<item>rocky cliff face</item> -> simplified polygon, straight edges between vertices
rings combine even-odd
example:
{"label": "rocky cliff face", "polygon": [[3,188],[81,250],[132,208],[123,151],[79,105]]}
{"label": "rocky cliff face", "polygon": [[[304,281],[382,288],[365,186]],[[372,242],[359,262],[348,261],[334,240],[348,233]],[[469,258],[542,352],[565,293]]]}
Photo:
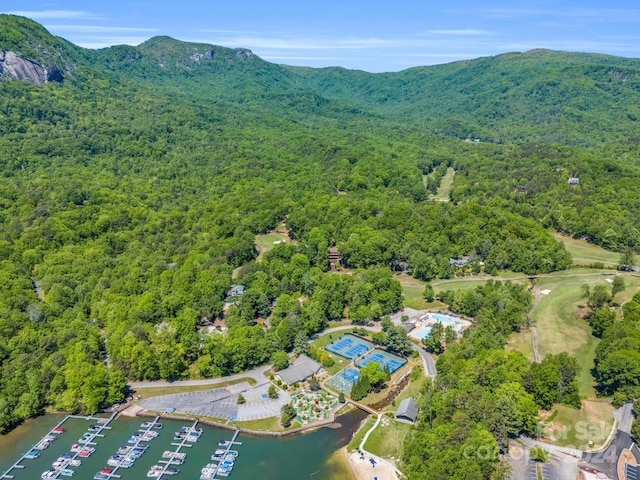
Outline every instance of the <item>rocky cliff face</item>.
{"label": "rocky cliff face", "polygon": [[22,57],[14,52],[10,51],[0,51],[0,78],[12,78],[29,81],[31,83],[39,85],[48,82],[63,82],[64,78],[63,74],[59,71],[55,65],[45,66],[33,60]]}

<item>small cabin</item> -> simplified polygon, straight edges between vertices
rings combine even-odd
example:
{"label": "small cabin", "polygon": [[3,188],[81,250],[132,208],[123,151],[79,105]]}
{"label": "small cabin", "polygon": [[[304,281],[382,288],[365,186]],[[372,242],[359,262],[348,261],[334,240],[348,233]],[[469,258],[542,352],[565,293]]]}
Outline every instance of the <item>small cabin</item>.
{"label": "small cabin", "polygon": [[568,180],[568,184],[571,186],[578,186],[580,181],[578,177],[569,177]]}
{"label": "small cabin", "polygon": [[401,402],[395,415],[397,419],[401,419],[409,421],[415,423],[419,413],[419,409],[413,397],[409,397],[401,401]]}

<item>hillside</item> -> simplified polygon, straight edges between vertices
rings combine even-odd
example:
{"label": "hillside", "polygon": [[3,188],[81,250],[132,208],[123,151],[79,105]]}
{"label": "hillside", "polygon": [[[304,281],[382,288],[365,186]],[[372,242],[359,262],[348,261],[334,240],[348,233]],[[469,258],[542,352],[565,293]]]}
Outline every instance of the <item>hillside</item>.
{"label": "hillside", "polygon": [[[94,51],[83,49],[53,36],[30,19],[1,15],[0,141],[0,433],[49,407],[72,412],[92,412],[122,399],[126,380],[180,379],[227,375],[270,362],[271,357],[298,348],[332,321],[347,318],[357,323],[377,320],[402,306],[402,291],[390,268],[405,270],[421,281],[451,277],[458,273],[449,258],[470,257],[470,271],[541,273],[567,269],[572,258],[550,230],[586,237],[614,250],[640,249],[640,180],[635,124],[638,113],[638,61],[600,56],[539,51],[376,75],[338,69],[301,69],[272,64],[246,50],[183,42],[158,36],[136,47],[120,46]],[[490,319],[475,337],[478,346],[460,354],[467,360],[477,352],[500,350],[509,331],[521,327],[530,298],[524,289],[493,283],[462,306]],[[449,170],[455,169],[448,202],[431,201],[422,176]],[[293,243],[276,246],[257,260],[256,237],[273,229],[284,220]],[[246,294],[224,315],[226,294],[233,282],[247,286]],[[349,273],[329,273],[328,247],[336,245]],[[6,68],[6,55],[35,66],[35,78]],[[228,331],[226,335],[207,335],[212,319],[224,317]],[[524,359],[512,358],[521,373],[528,368]],[[269,317],[271,329],[264,329],[255,319]],[[581,177],[578,187],[567,184],[569,175]],[[501,296],[514,297],[513,305],[504,308]],[[481,142],[461,141],[479,135]]]}

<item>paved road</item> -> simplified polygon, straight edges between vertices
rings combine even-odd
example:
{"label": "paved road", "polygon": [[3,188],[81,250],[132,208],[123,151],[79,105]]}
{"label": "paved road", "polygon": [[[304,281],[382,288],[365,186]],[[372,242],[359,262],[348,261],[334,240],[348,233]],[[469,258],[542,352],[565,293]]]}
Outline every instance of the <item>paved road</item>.
{"label": "paved road", "polygon": [[153,388],[158,387],[183,386],[197,386],[214,385],[240,379],[252,378],[260,385],[267,383],[267,379],[264,374],[271,366],[267,365],[258,368],[229,376],[198,380],[180,380],[171,382],[167,381],[128,382],[128,386],[133,389]]}
{"label": "paved road", "polygon": [[618,421],[618,429],[626,433],[630,433],[633,420],[633,403],[630,402],[626,403],[620,408],[613,411],[614,418]]}
{"label": "paved road", "polygon": [[613,479],[617,479],[617,461],[624,448],[629,448],[633,445],[633,441],[628,433],[618,430],[615,437],[612,441],[607,449],[603,452],[597,452],[593,453],[589,452],[584,453],[581,460],[581,465],[591,467],[603,472]]}
{"label": "paved road", "polygon": [[426,375],[432,378],[437,376],[437,371],[435,362],[432,356],[422,348],[417,345],[412,344],[412,348],[419,353],[422,358],[424,370]]}

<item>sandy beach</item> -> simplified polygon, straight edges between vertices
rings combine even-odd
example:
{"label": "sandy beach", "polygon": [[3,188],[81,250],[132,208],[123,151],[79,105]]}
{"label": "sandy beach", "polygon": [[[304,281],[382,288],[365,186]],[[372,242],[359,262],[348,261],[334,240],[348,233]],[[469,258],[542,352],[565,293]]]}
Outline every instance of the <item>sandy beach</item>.
{"label": "sandy beach", "polygon": [[385,460],[373,457],[376,462],[375,468],[373,467],[370,461],[371,455],[365,455],[363,459],[357,452],[348,452],[346,446],[343,450],[344,455],[348,462],[355,480],[373,480],[376,478],[379,480],[398,480],[398,477],[392,464]]}

